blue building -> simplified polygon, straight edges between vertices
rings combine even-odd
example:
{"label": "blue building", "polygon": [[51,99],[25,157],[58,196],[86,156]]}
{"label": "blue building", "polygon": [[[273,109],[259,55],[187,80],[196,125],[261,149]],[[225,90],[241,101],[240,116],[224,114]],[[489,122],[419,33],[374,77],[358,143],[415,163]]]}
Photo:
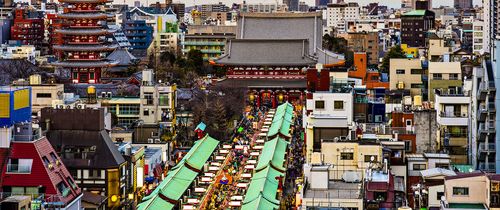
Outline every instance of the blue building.
{"label": "blue building", "polygon": [[10,127],[18,123],[30,122],[31,120],[32,107],[31,100],[31,87],[18,87],[4,86],[0,88],[0,128]]}
{"label": "blue building", "polygon": [[131,45],[131,49],[134,50],[144,50],[144,51],[148,49],[153,39],[153,27],[148,25],[145,20],[133,20],[129,19],[123,22],[123,31],[128,39]]}

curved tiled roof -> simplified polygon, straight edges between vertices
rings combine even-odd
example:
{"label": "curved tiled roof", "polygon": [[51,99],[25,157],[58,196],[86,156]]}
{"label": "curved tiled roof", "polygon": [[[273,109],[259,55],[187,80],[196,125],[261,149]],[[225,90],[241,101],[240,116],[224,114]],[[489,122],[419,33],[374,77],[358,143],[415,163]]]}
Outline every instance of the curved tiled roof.
{"label": "curved tiled roof", "polygon": [[103,13],[65,13],[61,14],[58,14],[58,17],[62,18],[71,19],[83,19],[81,18],[90,19],[105,19],[109,16],[107,14]]}
{"label": "curved tiled roof", "polygon": [[101,67],[108,67],[117,65],[119,63],[116,61],[91,61],[87,62],[81,61],[70,62],[66,61],[58,61],[51,64],[62,67],[78,68],[82,68]]}
{"label": "curved tiled roof", "polygon": [[89,35],[103,35],[110,34],[114,32],[113,30],[103,29],[58,29],[54,31],[57,33],[59,33],[67,35],[80,35],[84,34]]}
{"label": "curved tiled roof", "polygon": [[112,2],[112,0],[58,0],[62,3],[103,3]]}
{"label": "curved tiled roof", "polygon": [[55,45],[53,48],[56,50],[69,51],[110,51],[114,50],[119,46],[115,44],[112,45]]}

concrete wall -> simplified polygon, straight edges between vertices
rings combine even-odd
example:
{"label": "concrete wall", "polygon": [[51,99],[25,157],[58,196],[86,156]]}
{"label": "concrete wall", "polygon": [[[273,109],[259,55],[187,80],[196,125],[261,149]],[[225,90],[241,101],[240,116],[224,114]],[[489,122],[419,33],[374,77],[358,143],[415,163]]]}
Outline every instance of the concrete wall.
{"label": "concrete wall", "polygon": [[440,205],[440,200],[438,200],[437,193],[440,192],[444,192],[444,185],[438,185],[434,186],[430,186],[428,189],[429,194],[428,205],[430,207],[439,207]]}
{"label": "concrete wall", "polygon": [[420,111],[414,113],[414,118],[415,130],[417,138],[416,145],[417,143],[417,153],[423,153],[427,151],[435,151],[437,144],[437,138],[438,127],[436,119],[436,111]]}
{"label": "concrete wall", "polygon": [[[482,175],[478,175],[478,176],[459,179],[445,180],[445,192],[446,200],[450,203],[484,203],[486,202],[489,191],[485,190],[487,187],[487,180],[486,176]],[[468,188],[469,194],[467,195],[453,195],[453,187],[464,187]]]}
{"label": "concrete wall", "polygon": [[[405,85],[404,89],[411,91],[412,96],[417,95],[421,95],[422,93],[421,88],[411,88],[411,84],[422,84],[422,74],[412,74],[410,69],[422,69],[421,62],[419,59],[390,59],[390,90],[397,90],[397,86],[398,82],[403,82]],[[405,70],[405,74],[397,74],[397,70]]]}

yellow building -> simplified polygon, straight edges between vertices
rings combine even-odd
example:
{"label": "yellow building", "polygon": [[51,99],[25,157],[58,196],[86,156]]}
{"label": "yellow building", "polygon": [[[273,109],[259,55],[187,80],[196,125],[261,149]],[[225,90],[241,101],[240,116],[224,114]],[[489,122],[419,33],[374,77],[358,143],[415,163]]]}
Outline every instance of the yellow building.
{"label": "yellow building", "polygon": [[418,95],[422,95],[423,83],[422,79],[422,75],[425,73],[422,67],[421,61],[418,59],[410,59],[412,58],[404,59],[398,58],[396,59],[390,59],[390,90],[410,90],[411,96]]}
{"label": "yellow building", "polygon": [[322,141],[321,152],[310,152],[310,164],[330,164],[334,166],[329,171],[329,177],[332,179],[340,179],[345,172],[350,171],[358,172],[362,176],[364,176],[364,172],[373,156],[373,162],[378,162],[382,161],[382,146],[377,143],[346,142],[328,142]]}
{"label": "yellow building", "polygon": [[401,44],[401,47],[402,49],[409,58],[418,58],[418,54],[419,50],[418,52],[419,49],[415,47],[410,47],[406,44]]}

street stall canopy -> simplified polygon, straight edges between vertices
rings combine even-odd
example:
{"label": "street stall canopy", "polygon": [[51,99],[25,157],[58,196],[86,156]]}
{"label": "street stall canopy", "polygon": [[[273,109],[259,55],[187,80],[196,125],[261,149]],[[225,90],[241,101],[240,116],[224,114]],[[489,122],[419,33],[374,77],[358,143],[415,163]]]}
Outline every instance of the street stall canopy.
{"label": "street stall canopy", "polygon": [[278,134],[282,134],[284,136],[289,136],[289,130],[291,126],[292,122],[293,114],[293,107],[294,106],[289,103],[285,103],[277,107],[276,112],[275,114],[267,136],[272,137]]}
{"label": "street stall canopy", "polygon": [[285,158],[286,149],[288,145],[288,142],[283,139],[284,138],[277,137],[276,138],[272,140],[265,143],[263,150],[258,162],[256,169],[257,171],[261,170],[266,167],[270,164],[275,168],[278,170],[283,171],[285,170],[283,166],[283,165]]}
{"label": "street stall canopy", "polygon": [[173,209],[175,205],[197,176],[202,169],[203,166],[212,154],[219,143],[219,141],[207,135],[205,137],[195,142],[194,146],[189,151],[177,165],[170,170],[166,177],[151,194],[145,197],[142,203],[139,204],[137,209],[141,210],[152,209]]}
{"label": "street stall canopy", "polygon": [[[279,205],[280,201],[276,197],[277,191],[279,186],[279,182],[276,177],[284,176],[283,173],[271,167],[267,167],[262,170],[255,173],[250,184],[245,197],[243,204],[242,209],[276,209]],[[268,208],[259,208],[260,205],[264,205]]]}

